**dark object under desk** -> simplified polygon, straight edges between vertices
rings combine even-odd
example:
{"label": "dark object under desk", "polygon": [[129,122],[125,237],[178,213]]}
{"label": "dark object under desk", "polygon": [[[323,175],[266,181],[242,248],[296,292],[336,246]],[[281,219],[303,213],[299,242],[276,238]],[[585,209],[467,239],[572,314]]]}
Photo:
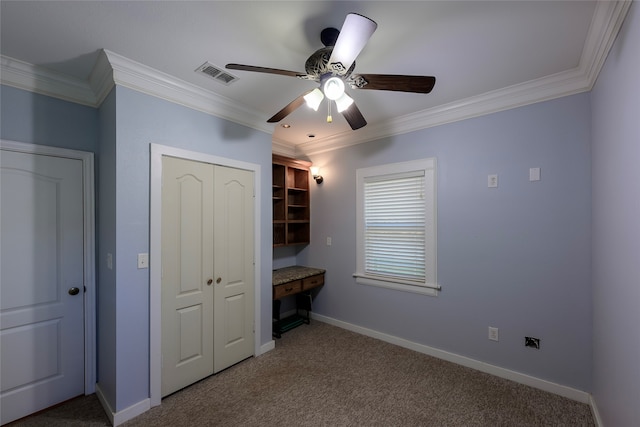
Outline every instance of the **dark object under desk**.
{"label": "dark object under desk", "polygon": [[[324,284],[324,276],[325,270],[311,267],[301,266],[291,266],[274,270],[272,279],[273,289],[273,328],[272,335],[277,338],[280,338],[282,333],[294,328],[304,323],[309,324],[310,320],[309,314],[311,310],[312,298],[312,290],[321,286]],[[296,302],[296,314],[281,320],[280,306],[281,308],[281,298],[295,294]]]}

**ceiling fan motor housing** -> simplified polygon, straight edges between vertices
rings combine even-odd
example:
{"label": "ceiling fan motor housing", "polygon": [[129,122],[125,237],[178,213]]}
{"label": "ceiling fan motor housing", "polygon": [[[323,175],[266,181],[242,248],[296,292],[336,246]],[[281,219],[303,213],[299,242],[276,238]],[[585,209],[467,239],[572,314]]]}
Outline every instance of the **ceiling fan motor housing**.
{"label": "ceiling fan motor housing", "polygon": [[[305,63],[305,71],[308,75],[313,77],[315,81],[320,81],[326,74],[335,75],[340,75],[332,69],[329,63],[330,56],[333,50],[333,46],[330,46],[319,49],[310,56]],[[345,74],[339,74],[346,78],[352,73],[356,65],[355,60]]]}

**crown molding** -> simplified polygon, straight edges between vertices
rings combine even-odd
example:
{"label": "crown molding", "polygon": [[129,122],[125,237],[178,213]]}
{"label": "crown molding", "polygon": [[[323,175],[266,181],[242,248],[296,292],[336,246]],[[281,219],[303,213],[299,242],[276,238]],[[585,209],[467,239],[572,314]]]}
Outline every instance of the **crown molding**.
{"label": "crown molding", "polygon": [[53,97],[72,102],[93,107],[97,106],[95,96],[88,83],[80,79],[52,71],[48,69],[30,64],[23,61],[5,56],[0,56],[0,82],[5,85]]}
{"label": "crown molding", "polygon": [[383,123],[373,124],[352,133],[347,132],[317,141],[303,143],[297,146],[298,154],[311,155],[398,135],[449,123],[472,118],[539,102],[582,92],[588,90],[589,84],[582,72],[577,68],[572,70],[504,88],[403,116]]}
{"label": "crown molding", "polygon": [[552,75],[460,100],[393,119],[384,123],[370,124],[352,133],[346,132],[310,142],[305,142],[296,146],[296,156],[304,155],[308,156],[415,131],[532,104],[591,90],[621,27],[632,1],[598,1],[594,13],[578,67]]}
{"label": "crown molding", "polygon": [[272,153],[282,155],[288,157],[294,157],[298,154],[295,146],[289,143],[285,142],[272,138]]}
{"label": "crown molding", "polygon": [[89,77],[88,83],[92,90],[95,96],[97,106],[101,105],[102,103],[115,85],[113,74],[113,70],[108,57],[103,49],[99,54],[95,64]]}
{"label": "crown molding", "polygon": [[115,84],[141,92],[224,119],[267,133],[272,133],[272,127],[265,123],[261,115],[254,110],[243,106],[213,92],[194,85],[152,68],[124,57],[108,50],[103,50],[113,71],[113,80]]}
{"label": "crown molding", "polygon": [[[632,1],[598,1],[585,43],[578,67],[556,74],[421,111],[384,122],[370,124],[356,132],[348,131],[322,139],[295,145],[276,138],[272,138],[273,152],[289,156],[311,155],[466,119],[591,90],[621,27]],[[18,88],[97,108],[116,84],[240,124],[272,135],[273,129],[264,120],[261,114],[248,107],[107,50],[100,53],[88,80],[82,80],[68,76],[12,58],[1,56],[0,83]]]}
{"label": "crown molding", "polygon": [[0,83],[10,86],[96,108],[102,103],[115,84],[122,86],[240,124],[270,134],[272,129],[257,112],[200,87],[196,86],[107,50],[102,50],[87,81],[62,74],[6,56],[1,56]]}
{"label": "crown molding", "polygon": [[581,58],[580,67],[586,76],[589,82],[589,90],[591,90],[614,42],[622,26],[628,11],[632,3],[632,0],[627,0],[623,1],[598,1],[587,37]]}

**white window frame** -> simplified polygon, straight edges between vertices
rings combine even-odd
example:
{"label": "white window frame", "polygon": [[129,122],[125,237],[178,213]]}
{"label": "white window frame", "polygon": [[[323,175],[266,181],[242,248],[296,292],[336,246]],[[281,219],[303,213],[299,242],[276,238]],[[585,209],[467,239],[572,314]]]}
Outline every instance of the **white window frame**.
{"label": "white window frame", "polygon": [[[357,283],[382,287],[403,291],[436,296],[440,288],[437,281],[437,210],[436,158],[426,158],[418,160],[396,163],[357,169],[356,174],[356,239],[357,263],[354,275]],[[364,209],[364,187],[365,181],[372,178],[379,179],[385,176],[394,176],[415,172],[424,173],[425,231],[425,281],[417,283],[397,278],[376,276],[366,273],[365,266],[365,249],[364,240],[365,232]]]}

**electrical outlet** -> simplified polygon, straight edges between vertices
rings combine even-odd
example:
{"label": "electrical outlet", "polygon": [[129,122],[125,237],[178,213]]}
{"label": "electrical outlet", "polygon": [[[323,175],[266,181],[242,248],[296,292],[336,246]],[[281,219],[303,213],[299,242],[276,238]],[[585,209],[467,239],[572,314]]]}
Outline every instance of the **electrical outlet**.
{"label": "electrical outlet", "polygon": [[525,337],[525,346],[527,347],[531,347],[536,349],[540,349],[540,340],[539,338],[529,337]]}
{"label": "electrical outlet", "polygon": [[499,339],[499,332],[498,328],[494,327],[489,327],[488,330],[488,338],[489,340],[498,341]]}
{"label": "electrical outlet", "polygon": [[496,174],[492,174],[488,175],[488,187],[491,188],[497,188],[498,186],[498,175]]}

